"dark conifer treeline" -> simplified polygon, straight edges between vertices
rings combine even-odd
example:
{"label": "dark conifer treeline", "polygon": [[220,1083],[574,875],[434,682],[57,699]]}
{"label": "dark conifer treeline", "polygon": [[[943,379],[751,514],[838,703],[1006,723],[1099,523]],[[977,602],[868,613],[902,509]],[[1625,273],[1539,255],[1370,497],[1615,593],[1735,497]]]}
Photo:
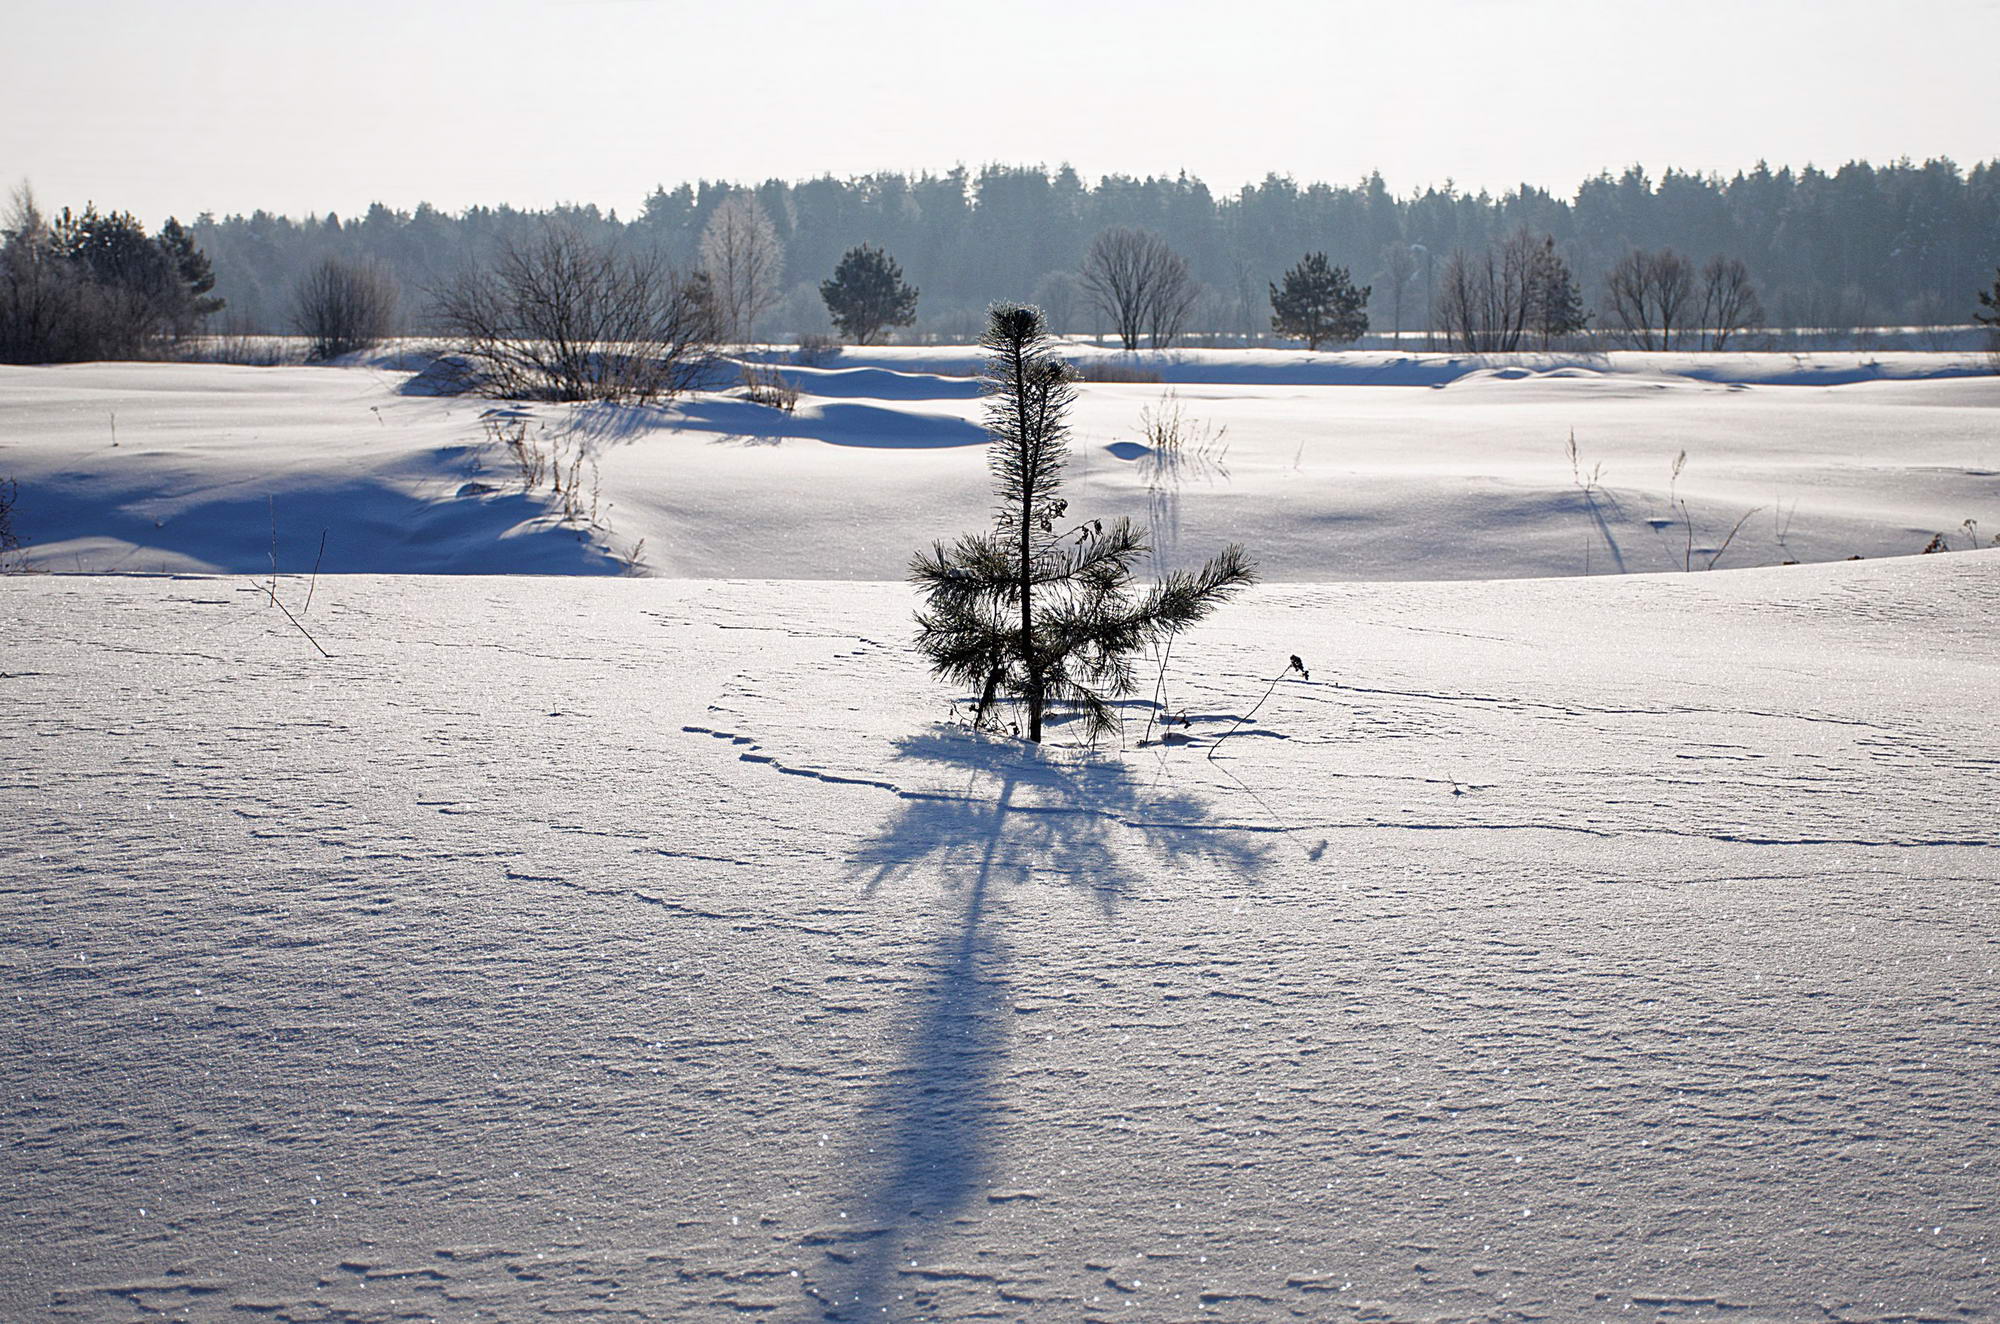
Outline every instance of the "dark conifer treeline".
{"label": "dark conifer treeline", "polygon": [[[1393,242],[1421,245],[1436,273],[1454,249],[1476,250],[1524,225],[1551,235],[1591,305],[1601,304],[1604,275],[1629,248],[1674,248],[1700,264],[1716,254],[1745,261],[1773,325],[1834,327],[1967,322],[1976,290],[2000,261],[2000,160],[1962,169],[1946,159],[1877,167],[1855,162],[1834,171],[1756,168],[1727,179],[1669,171],[1656,182],[1637,167],[1588,179],[1570,199],[1526,186],[1497,197],[1437,187],[1397,199],[1378,174],[1355,186],[1303,185],[1277,176],[1219,198],[1197,179],[1111,176],[1089,185],[1070,168],[988,166],[974,172],[766,182],[753,188],[784,246],[787,293],[758,326],[769,336],[829,331],[818,287],[850,247],[865,243],[885,249],[924,293],[916,334],[959,340],[976,339],[989,302],[1027,298],[1044,305],[1058,330],[1086,330],[1096,323],[1073,279],[1093,235],[1114,224],[1151,229],[1187,258],[1204,290],[1188,329],[1229,334],[1268,333],[1268,285],[1307,252],[1319,252],[1376,290],[1376,326],[1387,328],[1383,252]],[[194,230],[243,329],[282,331],[296,278],[327,256],[381,260],[411,292],[430,286],[537,223],[542,214],[481,206],[450,216],[426,205],[409,214],[377,206],[360,218],[203,217]],[[589,235],[656,251],[679,266],[696,263],[702,229],[734,185],[706,182],[656,191],[630,218],[584,206],[555,212]],[[1422,255],[1406,296],[1409,328],[1424,325],[1426,270]]]}

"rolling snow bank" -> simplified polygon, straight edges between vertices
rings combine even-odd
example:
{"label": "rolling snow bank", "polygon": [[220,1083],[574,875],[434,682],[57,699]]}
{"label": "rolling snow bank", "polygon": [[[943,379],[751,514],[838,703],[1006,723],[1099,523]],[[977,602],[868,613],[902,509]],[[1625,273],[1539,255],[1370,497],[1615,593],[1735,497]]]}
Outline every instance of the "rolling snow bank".
{"label": "rolling snow bank", "polygon": [[[1507,583],[1270,585],[1177,647],[1165,683],[1172,740],[1084,754],[972,735],[907,648],[911,600],[900,585],[288,576],[277,592],[331,655],[324,658],[243,578],[4,578],[0,980],[0,1163],[11,1235],[0,1312],[10,1318],[520,1319],[534,1317],[1115,1320],[1960,1319],[1990,1317],[2000,1296],[1999,854],[1991,790],[2000,767],[2000,552],[1735,573]],[[177,464],[204,491],[255,447],[317,472],[348,461],[388,474],[465,421],[386,408],[335,455],[318,405],[293,418],[249,376],[236,437],[183,436]],[[300,379],[358,410],[387,398],[354,373]],[[1218,745],[1295,651],[1310,664]],[[744,513],[783,543],[776,502]]]}
{"label": "rolling snow bank", "polygon": [[[1967,376],[1983,362],[1972,355],[1609,355],[1575,361],[1214,350],[1135,359],[1167,383],[1086,383],[1075,416],[1072,509],[1094,516],[1130,515],[1147,528],[1164,564],[1186,565],[1232,539],[1249,544],[1270,579],[1296,581],[1514,578],[1754,566],[1916,553],[1940,532],[1955,549],[2000,535],[2000,378]],[[49,571],[239,572],[414,573],[643,573],[696,578],[901,579],[913,549],[983,524],[991,504],[983,434],[971,350],[852,350],[823,367],[783,369],[803,395],[790,415],[722,390],[654,409],[525,405],[410,393],[416,359],[401,353],[390,367],[254,368],[179,363],[0,369],[0,473],[21,485],[15,521],[34,567]],[[1167,410],[1174,391],[1185,435],[1178,449],[1148,444],[1140,416]],[[1129,357],[1077,347],[1079,360],[1130,363]]]}

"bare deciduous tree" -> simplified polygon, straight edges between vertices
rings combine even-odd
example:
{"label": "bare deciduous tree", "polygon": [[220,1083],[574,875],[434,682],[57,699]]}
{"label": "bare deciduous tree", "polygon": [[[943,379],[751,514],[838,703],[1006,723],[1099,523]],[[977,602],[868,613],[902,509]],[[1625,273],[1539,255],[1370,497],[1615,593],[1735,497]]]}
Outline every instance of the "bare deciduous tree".
{"label": "bare deciduous tree", "polygon": [[400,293],[393,278],[380,262],[351,262],[329,256],[300,281],[294,291],[292,327],[308,339],[308,358],[320,361],[373,346],[390,336]]}
{"label": "bare deciduous tree", "polygon": [[572,400],[648,401],[698,385],[711,363],[715,339],[713,298],[705,276],[688,277],[659,262],[598,246],[566,226],[550,223],[524,243],[505,243],[493,268],[470,271],[432,291],[440,323],[469,363],[473,388],[497,397]]}
{"label": "bare deciduous tree", "polygon": [[720,204],[704,230],[700,246],[702,264],[714,291],[719,336],[727,342],[740,345],[750,339],[756,319],[775,304],[781,295],[784,253],[771,220],[753,194],[739,191]]}
{"label": "bare deciduous tree", "polygon": [[1434,298],[1433,321],[1451,345],[1469,353],[1518,351],[1535,315],[1544,248],[1542,240],[1523,227],[1508,238],[1474,255],[1455,250],[1446,263]]}
{"label": "bare deciduous tree", "polygon": [[1739,259],[1716,256],[1703,269],[1703,292],[1700,319],[1703,330],[1713,348],[1722,351],[1732,337],[1759,326],[1763,319],[1763,310],[1744,263]]}
{"label": "bare deciduous tree", "polygon": [[1404,325],[1403,314],[1405,293],[1417,273],[1417,262],[1414,252],[1407,243],[1396,241],[1385,246],[1380,256],[1382,277],[1387,284],[1393,318],[1394,346],[1401,349],[1401,333]]}
{"label": "bare deciduous tree", "polygon": [[1167,348],[1180,334],[1200,292],[1187,262],[1154,232],[1117,225],[1100,232],[1091,245],[1080,276],[1085,292],[1116,329],[1125,350],[1137,350],[1141,335],[1148,335],[1154,348]]}
{"label": "bare deciduous tree", "polygon": [[1068,271],[1050,271],[1038,278],[1033,288],[1033,303],[1042,310],[1049,332],[1059,335],[1071,331],[1077,306],[1080,287],[1078,277]]}
{"label": "bare deciduous tree", "polygon": [[1692,263],[1669,248],[1656,252],[1630,250],[1606,275],[1606,294],[1610,313],[1622,339],[1630,347],[1646,350],[1673,348],[1677,337],[1684,337],[1695,308],[1695,273]]}

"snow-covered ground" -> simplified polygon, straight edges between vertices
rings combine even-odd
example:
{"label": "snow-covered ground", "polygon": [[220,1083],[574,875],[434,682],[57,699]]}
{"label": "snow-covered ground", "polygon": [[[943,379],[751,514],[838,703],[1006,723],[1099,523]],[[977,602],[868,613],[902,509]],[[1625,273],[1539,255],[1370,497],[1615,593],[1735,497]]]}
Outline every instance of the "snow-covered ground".
{"label": "snow-covered ground", "polygon": [[[910,600],[900,584],[328,576],[279,586],[325,658],[244,578],[1,578],[0,897],[0,1182],[8,1244],[0,1316],[305,1320],[534,1317],[1076,1320],[1987,1319],[2000,1312],[2000,864],[1992,794],[2000,764],[2000,551],[1709,574],[1474,583],[1280,584],[1257,590],[1177,647],[1165,682],[1174,740],[1149,744],[1135,707],[1123,750],[1031,749],[960,728],[906,646]],[[450,435],[460,420],[389,409],[379,435]],[[1309,663],[1219,746],[1295,651]]]}
{"label": "snow-covered ground", "polygon": [[[1615,354],[1572,360],[1224,350],[1135,357],[1076,346],[1082,367],[1157,374],[1163,382],[1086,384],[1078,409],[1071,495],[1076,509],[1146,522],[1166,561],[1188,561],[1231,539],[1251,545],[1269,578],[1294,581],[1530,577],[1736,567],[1916,553],[1940,532],[1955,549],[2000,536],[2000,381],[1977,354]],[[617,573],[628,568],[670,577],[900,579],[912,549],[982,522],[989,503],[976,382],[974,353],[961,348],[850,351],[823,368],[783,368],[804,395],[791,415],[721,391],[658,408],[523,406],[410,393],[412,374],[385,366],[261,369],[184,363],[0,369],[0,475],[21,485],[15,522],[33,564],[48,571],[269,570],[308,571],[321,555],[327,572]],[[503,438],[518,431],[527,447],[576,476],[580,498],[566,523],[547,476],[528,493]],[[1139,422],[1172,389],[1190,437],[1177,454],[1146,446]]]}
{"label": "snow-covered ground", "polygon": [[[422,394],[397,357],[335,369],[153,364],[0,369],[0,479],[16,479],[30,575],[0,575],[0,1200],[0,1318],[1039,1320],[1959,1320],[2000,1318],[1999,550],[1956,551],[2000,534],[2000,383],[1974,355],[1614,355],[1578,361],[1216,351],[1139,360],[1159,380],[1083,386],[1070,493],[1077,515],[1134,514],[1173,562],[1244,540],[1271,579],[1178,644],[1160,681],[1169,724],[1134,700],[1118,747],[1040,749],[968,731],[910,649],[909,553],[984,522],[990,498],[968,350],[886,349],[785,371],[804,393],[790,416],[719,391],[653,410],[524,406]],[[1188,435],[1177,454],[1143,446],[1138,421],[1173,388]],[[1128,358],[1078,347],[1093,375],[1130,371]],[[524,485],[508,436],[545,466]]]}

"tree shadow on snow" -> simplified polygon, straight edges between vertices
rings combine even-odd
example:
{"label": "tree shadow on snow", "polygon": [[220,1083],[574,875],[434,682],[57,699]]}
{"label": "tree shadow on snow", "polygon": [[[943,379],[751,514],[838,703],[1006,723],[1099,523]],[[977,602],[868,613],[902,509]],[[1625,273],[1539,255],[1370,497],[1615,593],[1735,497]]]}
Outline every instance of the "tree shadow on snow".
{"label": "tree shadow on snow", "polygon": [[[1002,1097],[1019,993],[1010,981],[1010,929],[1050,923],[1048,885],[1083,892],[1106,920],[1117,915],[1120,902],[1163,874],[1202,866],[1254,877],[1266,864],[1269,837],[1255,825],[1224,822],[1194,793],[1148,787],[1149,768],[1117,757],[1043,750],[943,725],[898,743],[897,763],[921,768],[933,790],[904,790],[901,810],[856,854],[855,867],[866,893],[882,901],[885,888],[905,880],[941,883],[940,903],[956,910],[924,954],[904,1015],[893,1064],[881,1070],[864,1111],[877,1164],[870,1183],[852,1195],[841,1231],[827,1239],[828,1272],[808,1282],[828,1321],[919,1315],[936,1239],[952,1224],[1008,1202],[1009,1192],[991,1190],[994,1133],[1014,1111]],[[1013,898],[1037,883],[1029,895],[1038,913],[1010,918]]]}
{"label": "tree shadow on snow", "polygon": [[161,505],[151,488],[98,485],[92,488],[38,493],[33,522],[21,528],[47,569],[69,570],[62,544],[124,544],[122,552],[76,557],[76,570],[113,573],[151,569],[165,555],[202,563],[223,574],[320,573],[547,574],[618,574],[624,566],[594,539],[591,529],[558,521],[545,494],[530,495],[481,483],[429,483],[435,494],[425,497],[388,478],[334,479],[316,475],[288,480],[269,491],[228,489],[206,500],[182,500],[156,519],[150,512]]}
{"label": "tree shadow on snow", "polygon": [[688,433],[708,432],[727,439],[808,440],[833,445],[878,449],[936,449],[988,444],[991,436],[978,425],[956,416],[849,401],[802,402],[793,414],[738,398],[701,398],[678,404],[672,423],[676,430]]}

